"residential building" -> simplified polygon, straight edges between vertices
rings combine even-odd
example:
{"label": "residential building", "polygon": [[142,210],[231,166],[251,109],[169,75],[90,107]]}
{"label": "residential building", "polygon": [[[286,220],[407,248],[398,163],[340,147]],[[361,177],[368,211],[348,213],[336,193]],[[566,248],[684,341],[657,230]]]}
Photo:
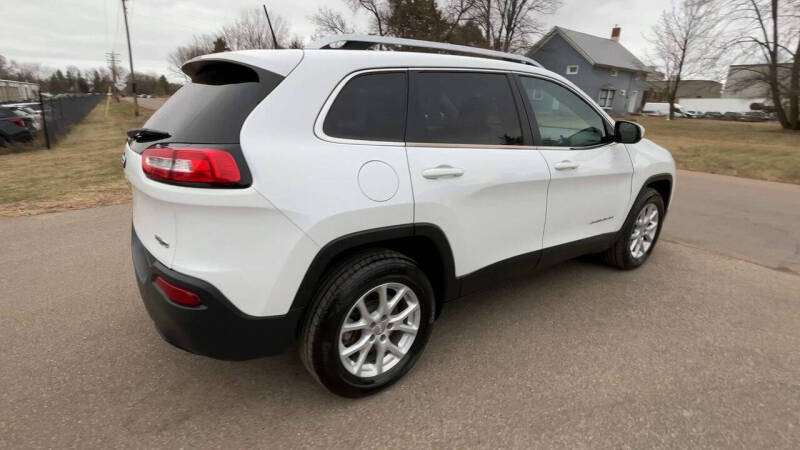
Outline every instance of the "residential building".
{"label": "residential building", "polygon": [[[771,97],[770,89],[766,80],[769,72],[769,66],[766,64],[752,64],[748,65],[730,65],[724,90],[722,96],[726,98],[758,98]],[[778,70],[779,82],[788,87],[791,74],[791,64],[787,64],[778,65]]]}
{"label": "residential building", "polygon": [[[681,80],[678,87],[676,99],[689,98],[721,98],[722,94],[722,83],[711,80]],[[652,80],[647,81],[646,102],[667,102],[667,96],[666,92],[667,86],[667,81],[663,80]]]}
{"label": "residential building", "polygon": [[562,75],[572,82],[597,101],[599,105],[609,112],[617,115],[640,112],[644,93],[647,87],[646,79],[649,69],[635,56],[619,42],[621,31],[620,27],[614,27],[610,38],[604,38],[556,26],[529,51],[528,56],[534,58],[546,68]]}

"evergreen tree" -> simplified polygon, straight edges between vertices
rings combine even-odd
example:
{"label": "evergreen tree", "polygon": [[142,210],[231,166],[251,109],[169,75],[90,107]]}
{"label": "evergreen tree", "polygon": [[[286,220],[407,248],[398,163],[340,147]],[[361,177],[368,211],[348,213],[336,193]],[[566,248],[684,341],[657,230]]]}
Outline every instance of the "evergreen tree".
{"label": "evergreen tree", "polygon": [[443,17],[434,0],[389,0],[390,14],[387,24],[390,34],[400,37],[435,41],[440,40],[449,27],[447,22]]}
{"label": "evergreen tree", "polygon": [[165,76],[161,75],[158,79],[155,89],[155,95],[166,95],[169,93],[170,87],[168,82]]}
{"label": "evergreen tree", "polygon": [[227,45],[224,38],[220,36],[213,43],[213,52],[216,53],[228,51],[230,50]]}

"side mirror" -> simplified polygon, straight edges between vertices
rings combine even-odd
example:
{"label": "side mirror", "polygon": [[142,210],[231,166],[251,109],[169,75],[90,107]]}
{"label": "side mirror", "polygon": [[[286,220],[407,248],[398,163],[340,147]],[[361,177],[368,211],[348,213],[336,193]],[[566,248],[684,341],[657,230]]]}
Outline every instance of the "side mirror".
{"label": "side mirror", "polygon": [[644,129],[637,123],[626,121],[615,121],[615,141],[620,143],[629,144],[634,144],[640,141],[644,135]]}

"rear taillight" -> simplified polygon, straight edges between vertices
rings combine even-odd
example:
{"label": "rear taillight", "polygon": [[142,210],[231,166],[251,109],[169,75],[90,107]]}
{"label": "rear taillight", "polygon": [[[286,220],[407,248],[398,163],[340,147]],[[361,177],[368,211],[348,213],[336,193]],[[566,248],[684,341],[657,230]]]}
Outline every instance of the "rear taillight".
{"label": "rear taillight", "polygon": [[12,119],[11,122],[20,127],[26,127],[26,125],[24,119],[20,118],[16,119]]}
{"label": "rear taillight", "polygon": [[203,304],[196,293],[175,285],[169,282],[160,276],[158,276],[155,280],[157,284],[171,301],[182,306],[193,307],[201,306]]}
{"label": "rear taillight", "polygon": [[156,147],[145,150],[142,155],[142,169],[148,177],[155,180],[175,183],[198,184],[227,185],[235,184],[241,182],[241,173],[234,157],[228,151],[216,149],[190,148]]}

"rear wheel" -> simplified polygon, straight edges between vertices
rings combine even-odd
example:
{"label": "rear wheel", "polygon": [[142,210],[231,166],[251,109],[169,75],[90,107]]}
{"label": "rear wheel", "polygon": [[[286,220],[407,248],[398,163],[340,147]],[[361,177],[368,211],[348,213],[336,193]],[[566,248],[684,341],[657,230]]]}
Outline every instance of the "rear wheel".
{"label": "rear wheel", "polygon": [[4,136],[0,136],[0,148],[2,148],[7,147],[8,143],[8,141]]}
{"label": "rear wheel", "polygon": [[396,252],[385,250],[375,250],[361,254],[342,263],[327,278],[319,292],[304,328],[301,346],[301,357],[307,369],[325,387],[336,394],[348,397],[359,397],[371,394],[394,383],[412,368],[427,343],[432,327],[434,304],[433,291],[425,275],[412,260]]}
{"label": "rear wheel", "polygon": [[654,189],[646,188],[634,204],[624,225],[612,247],[604,253],[604,260],[611,265],[623,269],[633,269],[642,265],[647,259],[655,246],[662,226],[665,210],[664,202],[660,194]]}

